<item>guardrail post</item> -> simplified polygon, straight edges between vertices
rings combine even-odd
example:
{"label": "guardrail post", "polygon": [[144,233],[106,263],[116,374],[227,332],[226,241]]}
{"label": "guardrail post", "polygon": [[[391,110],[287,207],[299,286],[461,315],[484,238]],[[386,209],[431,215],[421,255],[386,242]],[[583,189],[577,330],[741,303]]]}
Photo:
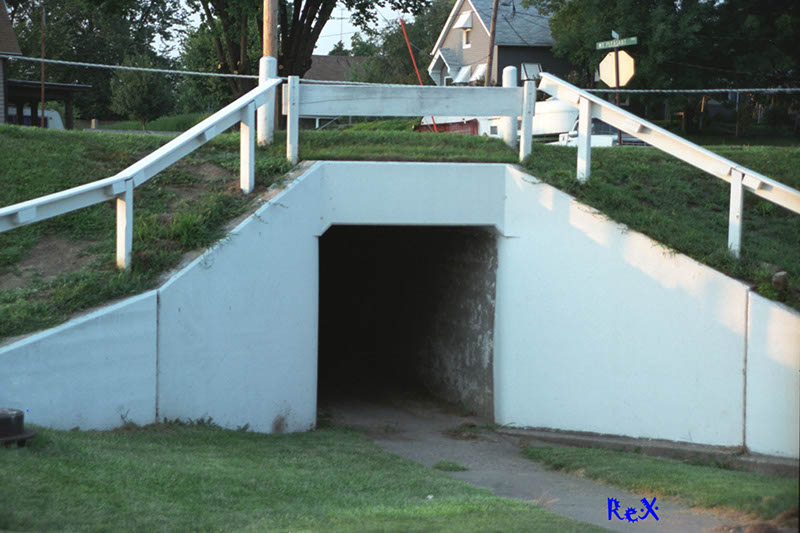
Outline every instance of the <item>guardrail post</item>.
{"label": "guardrail post", "polygon": [[134,181],[132,178],[124,181],[124,191],[116,198],[116,260],[117,266],[121,269],[129,270],[131,265],[131,259],[133,232],[133,207]]}
{"label": "guardrail post", "polygon": [[743,184],[744,174],[736,169],[731,170],[729,220],[728,248],[734,257],[739,258],[741,251],[742,231],[743,221],[742,217],[743,213],[743,200],[744,194]]}
{"label": "guardrail post", "polygon": [[242,115],[240,125],[240,188],[244,194],[249,194],[254,190],[255,182],[254,174],[255,154],[255,130],[254,126],[255,118],[255,104],[252,102],[242,108],[241,113]]}
{"label": "guardrail post", "polygon": [[523,99],[522,122],[520,145],[520,162],[524,161],[525,158],[529,156],[532,150],[533,141],[532,134],[533,130],[532,125],[533,118],[535,114],[535,104],[537,95],[536,82],[529,80],[524,83]]}
{"label": "guardrail post", "polygon": [[577,154],[577,178],[580,183],[585,183],[590,176],[591,162],[591,132],[592,114],[591,103],[588,99],[581,97],[579,101],[578,149]]}
{"label": "guardrail post", "polygon": [[[274,137],[275,105],[276,94],[274,89],[267,92],[266,104],[257,109],[257,142],[259,146],[263,146],[267,144],[272,144]],[[277,59],[269,56],[263,56],[259,61],[259,85],[265,85],[271,79],[277,78]]]}
{"label": "guardrail post", "polygon": [[[503,117],[501,123],[503,130],[503,136],[504,140],[510,147],[515,148],[517,141],[517,116],[513,116],[509,117]],[[503,87],[518,87],[517,76],[517,71],[516,67],[510,66],[503,69]]]}
{"label": "guardrail post", "polygon": [[288,81],[287,132],[287,159],[293,165],[297,164],[299,159],[299,109],[300,85],[298,76],[289,76]]}

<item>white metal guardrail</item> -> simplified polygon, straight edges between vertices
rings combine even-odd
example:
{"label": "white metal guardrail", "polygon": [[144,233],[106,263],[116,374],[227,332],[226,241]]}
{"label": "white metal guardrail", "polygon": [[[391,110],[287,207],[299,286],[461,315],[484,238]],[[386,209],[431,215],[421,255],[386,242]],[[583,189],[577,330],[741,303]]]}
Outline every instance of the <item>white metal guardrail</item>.
{"label": "white metal guardrail", "polygon": [[745,190],[796,213],[800,215],[800,191],[755,172],[701,147],[613,105],[599,97],[578,88],[550,74],[544,73],[538,89],[579,109],[579,118],[577,168],[577,179],[583,183],[589,178],[591,166],[591,118],[598,118],[604,122],[640,139],[653,146],[691,165],[731,184],[730,197],[728,246],[733,255],[739,257],[741,250],[743,199]]}
{"label": "white metal guardrail", "polygon": [[[516,87],[516,69],[514,69],[513,82],[505,80],[504,87],[490,87],[389,86],[361,85],[333,85],[301,84],[298,77],[290,76],[283,88],[283,114],[287,116],[287,157],[292,164],[297,164],[299,149],[299,121],[301,117],[326,116],[367,116],[412,117],[444,115],[490,117],[499,116],[508,117],[515,126],[517,118],[522,116],[523,133],[520,145],[520,161],[530,154],[532,145],[532,122],[536,97],[536,87],[534,82],[525,82],[523,87]],[[516,144],[516,127],[513,130],[514,137],[510,144]]]}
{"label": "white metal guardrail", "polygon": [[133,233],[133,190],[230,127],[240,122],[241,139],[240,144],[240,189],[247,194],[254,190],[255,134],[256,109],[266,104],[281,80],[276,78],[267,81],[124,170],[114,176],[0,209],[0,233],[116,198],[117,222],[116,234],[117,238],[116,260],[119,268],[130,268]]}

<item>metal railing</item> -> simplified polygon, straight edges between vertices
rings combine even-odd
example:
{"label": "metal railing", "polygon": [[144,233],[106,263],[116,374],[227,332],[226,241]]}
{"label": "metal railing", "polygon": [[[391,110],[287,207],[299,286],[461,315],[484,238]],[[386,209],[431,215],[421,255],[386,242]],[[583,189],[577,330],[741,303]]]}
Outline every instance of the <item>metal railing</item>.
{"label": "metal railing", "polygon": [[103,202],[116,199],[116,261],[119,268],[130,268],[133,234],[133,190],[235,124],[240,122],[240,188],[246,195],[253,191],[255,183],[255,137],[256,109],[265,105],[282,80],[276,78],[265,81],[259,86],[114,176],[0,209],[0,233]]}
{"label": "metal railing", "polygon": [[576,87],[550,74],[544,73],[538,89],[579,109],[577,169],[577,179],[582,183],[589,179],[591,168],[591,120],[597,118],[693,166],[731,184],[730,195],[728,248],[734,256],[739,257],[741,252],[743,199],[745,190],[796,213],[800,215],[800,191],[746,168],[615,106],[599,97]]}

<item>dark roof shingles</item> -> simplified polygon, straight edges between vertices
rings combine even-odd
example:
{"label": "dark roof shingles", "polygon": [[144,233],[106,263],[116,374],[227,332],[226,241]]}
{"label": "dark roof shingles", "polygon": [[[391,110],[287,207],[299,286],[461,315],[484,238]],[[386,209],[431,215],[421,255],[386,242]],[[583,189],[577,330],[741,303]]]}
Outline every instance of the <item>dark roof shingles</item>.
{"label": "dark roof shingles", "polygon": [[[501,1],[498,7],[498,12],[495,43],[499,46],[550,46],[554,44],[549,25],[549,18],[539,14],[535,8],[522,8],[518,6],[514,10],[514,3],[505,6]],[[487,28],[490,26],[493,2],[492,0],[470,0]]]}
{"label": "dark roof shingles", "polygon": [[12,26],[11,21],[6,9],[5,2],[0,0],[0,54],[18,55],[22,55],[17,39],[17,38]]}

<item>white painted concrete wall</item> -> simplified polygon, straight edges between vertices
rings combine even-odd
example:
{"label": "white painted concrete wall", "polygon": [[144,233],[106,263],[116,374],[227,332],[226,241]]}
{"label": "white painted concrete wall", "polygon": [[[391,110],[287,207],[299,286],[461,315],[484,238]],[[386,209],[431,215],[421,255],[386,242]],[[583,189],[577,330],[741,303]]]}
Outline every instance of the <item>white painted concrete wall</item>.
{"label": "white painted concrete wall", "polygon": [[318,249],[316,235],[320,226],[319,185],[320,167],[316,167],[235,229],[226,239],[202,256],[160,289],[159,326],[159,416],[169,418],[193,418],[210,417],[223,427],[236,428],[247,424],[254,431],[302,431],[312,428],[316,419],[318,272]]}
{"label": "white painted concrete wall", "polygon": [[747,444],[756,452],[798,457],[800,314],[754,295],[748,300],[748,287],[686,257],[666,251],[657,243],[609,220],[565,194],[507,165],[375,163],[318,163],[217,245],[158,289],[0,349],[0,405],[29,409],[28,421],[54,427],[108,428],[120,424],[122,415],[139,424],[159,418],[210,418],[227,428],[248,425],[256,431],[300,431],[314,426],[316,411],[318,283],[318,237],[332,224],[445,225],[495,226],[499,231],[494,357],[495,416],[498,423],[732,446]]}
{"label": "white painted concrete wall", "polygon": [[746,427],[746,444],[752,451],[771,455],[777,455],[797,458],[800,447],[800,335],[800,313],[753,293],[750,297],[747,362]]}
{"label": "white painted concrete wall", "polygon": [[506,231],[517,236],[500,241],[496,313],[495,356],[496,421],[501,424],[542,427],[731,446],[742,444],[744,342],[747,287],[682,255],[671,254],[650,239],[609,220],[551,186],[531,183],[530,177],[510,169],[507,180]]}
{"label": "white painted concrete wall", "polygon": [[77,426],[83,429],[108,429],[122,425],[126,421],[142,424],[152,423],[155,419],[156,312],[157,294],[153,291],[123,301],[0,349],[0,405],[26,410],[25,422],[61,429],[69,429]]}
{"label": "white painted concrete wall", "polygon": [[332,224],[429,225],[456,225],[495,226],[502,231],[504,212],[505,189],[502,178],[505,172],[506,164],[395,163],[357,162],[325,162],[322,180],[322,207],[323,231]]}

